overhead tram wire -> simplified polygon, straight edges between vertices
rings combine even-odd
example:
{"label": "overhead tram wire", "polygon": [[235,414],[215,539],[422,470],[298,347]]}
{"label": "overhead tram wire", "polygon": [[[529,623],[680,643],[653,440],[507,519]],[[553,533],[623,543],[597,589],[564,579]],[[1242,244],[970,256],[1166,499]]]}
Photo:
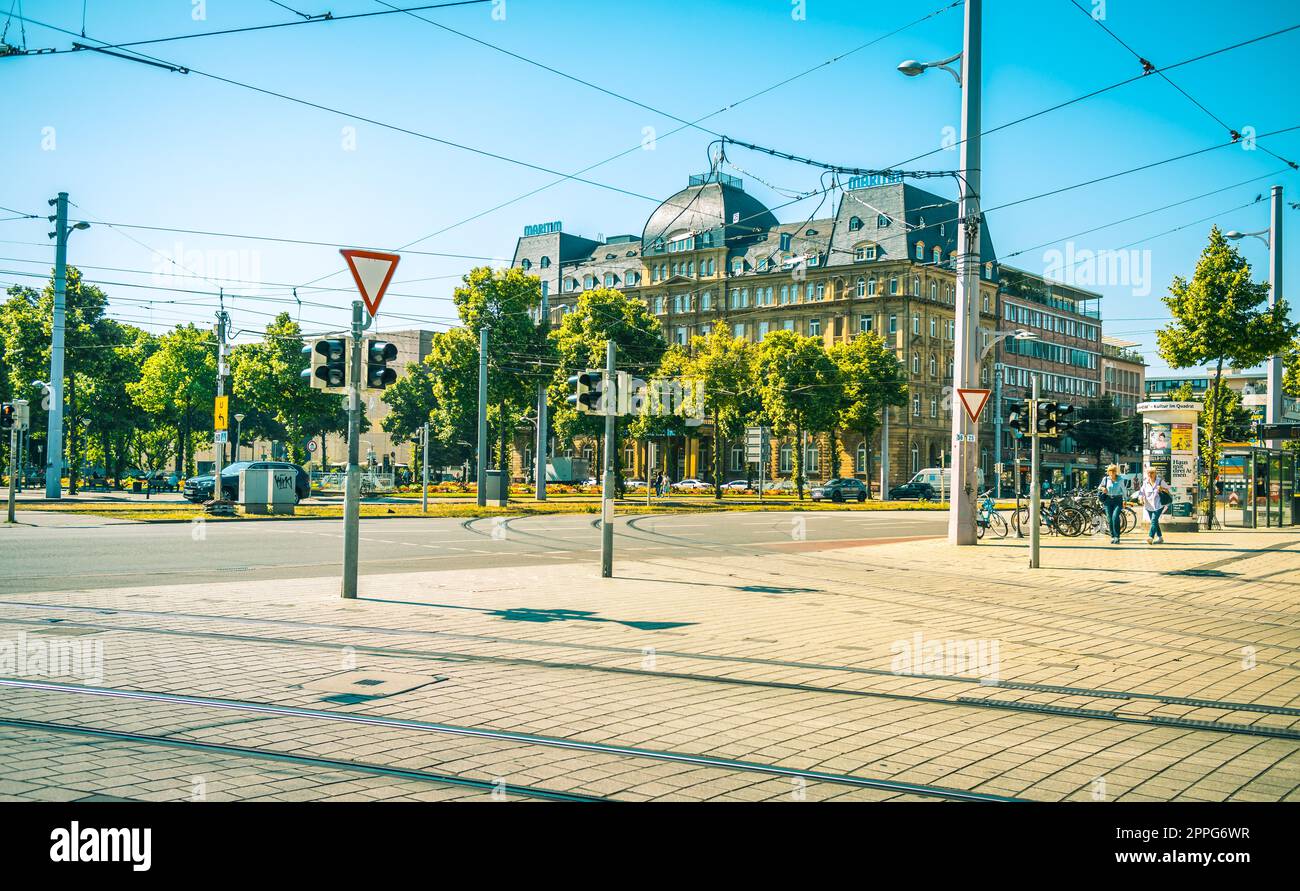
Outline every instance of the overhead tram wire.
{"label": "overhead tram wire", "polygon": [[[417,6],[406,9],[390,9],[342,15],[324,14],[317,16],[307,16],[294,10],[288,10],[304,17],[298,20],[201,32],[195,32],[164,37],[112,43],[96,40],[101,46],[96,47],[74,44],[71,48],[42,50],[28,54],[43,56],[90,51],[115,50],[195,39],[272,30],[287,27],[338,22],[392,15],[404,12],[433,10],[489,3],[494,0],[457,0],[448,2]],[[72,36],[93,40],[83,33],[79,35],[72,31],[56,27],[32,18],[14,14],[14,18]],[[25,54],[19,53],[6,58],[18,58]]]}
{"label": "overhead tram wire", "polygon": [[[1137,59],[1143,70],[1142,75],[1153,74],[1157,75],[1221,127],[1228,132],[1234,141],[1241,141],[1242,135],[1238,129],[1226,122],[1169,77],[1167,73],[1156,66],[1124,40],[1100,18],[1095,17],[1076,0],[1070,0],[1072,5],[1101,28],[1121,46]],[[1300,169],[1300,165],[1256,143],[1265,152],[1286,164],[1293,170]]]}

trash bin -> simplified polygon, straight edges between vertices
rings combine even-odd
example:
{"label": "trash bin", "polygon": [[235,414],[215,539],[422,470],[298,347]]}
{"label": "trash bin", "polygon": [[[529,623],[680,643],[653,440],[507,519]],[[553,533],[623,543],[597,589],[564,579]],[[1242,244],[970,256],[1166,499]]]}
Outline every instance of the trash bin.
{"label": "trash bin", "polygon": [[140,479],[133,479],[131,483],[131,491],[134,493],[140,493],[142,490],[143,484]]}
{"label": "trash bin", "polygon": [[507,505],[508,495],[509,477],[503,470],[486,470],[485,499],[490,504],[503,507]]}

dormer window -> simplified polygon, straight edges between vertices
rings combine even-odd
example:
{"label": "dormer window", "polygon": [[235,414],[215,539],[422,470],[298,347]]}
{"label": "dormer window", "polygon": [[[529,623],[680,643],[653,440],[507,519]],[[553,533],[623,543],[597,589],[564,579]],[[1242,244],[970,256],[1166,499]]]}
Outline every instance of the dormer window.
{"label": "dormer window", "polygon": [[731,271],[733,275],[739,275],[743,272],[744,264],[743,258],[736,257],[738,258],[733,258],[731,265]]}
{"label": "dormer window", "polygon": [[540,268],[549,268],[551,265],[551,259],[547,256],[543,256],[540,260]]}
{"label": "dormer window", "polygon": [[933,250],[933,260],[934,264],[939,265],[942,261],[942,249],[937,246]]}
{"label": "dormer window", "polygon": [[890,217],[885,214],[879,214],[877,218],[877,228],[888,228],[891,223]]}
{"label": "dormer window", "polygon": [[924,243],[918,241],[915,246],[915,258],[918,260],[924,260],[925,256],[925,248]]}
{"label": "dormer window", "polygon": [[531,260],[525,258],[520,262],[520,267],[525,271],[530,270],[532,265]]}
{"label": "dormer window", "polygon": [[849,220],[849,231],[857,231],[861,229],[863,224],[860,217],[854,216]]}
{"label": "dormer window", "polygon": [[815,236],[818,234],[816,229],[808,229],[805,233],[806,236]]}
{"label": "dormer window", "polygon": [[616,276],[611,271],[604,274],[604,286],[607,288],[613,288],[616,283]]}

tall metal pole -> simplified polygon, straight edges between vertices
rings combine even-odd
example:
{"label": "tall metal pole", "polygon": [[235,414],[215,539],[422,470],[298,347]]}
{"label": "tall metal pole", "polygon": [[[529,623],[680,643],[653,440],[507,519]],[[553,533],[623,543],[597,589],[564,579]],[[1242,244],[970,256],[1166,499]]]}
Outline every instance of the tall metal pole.
{"label": "tall metal pole", "polygon": [[889,480],[890,476],[889,455],[889,424],[891,407],[887,404],[882,407],[881,442],[880,482],[880,501],[889,501]]}
{"label": "tall metal pole", "polygon": [[1030,505],[1030,568],[1039,568],[1039,563],[1041,494],[1040,473],[1040,439],[1037,433],[1039,385],[1039,375],[1034,373],[1032,383],[1032,396],[1029,421],[1031,441],[1031,482]]}
{"label": "tall metal pole", "polygon": [[351,349],[348,357],[349,369],[348,394],[348,463],[346,473],[344,515],[344,551],[342,589],[341,596],[346,599],[355,599],[357,595],[359,528],[360,468],[360,424],[361,410],[360,397],[363,321],[363,302],[354,300],[351,336]]}
{"label": "tall metal pole", "polygon": [[[1271,190],[1270,233],[1269,239],[1270,257],[1270,288],[1268,305],[1272,308],[1283,295],[1283,234],[1282,229],[1283,187],[1275,184]],[[1267,389],[1266,424],[1278,424],[1282,419],[1282,359],[1280,355],[1273,355],[1267,361]],[[1269,448],[1279,448],[1282,444],[1278,441],[1268,442]]]}
{"label": "tall metal pole", "polygon": [[16,485],[18,468],[17,460],[19,432],[16,418],[10,430],[9,481],[7,511],[7,522],[11,524],[15,522]]}
{"label": "tall metal pole", "polygon": [[429,425],[427,421],[423,426],[422,431],[422,443],[423,447],[422,462],[422,512],[427,512],[428,507],[429,463]]}
{"label": "tall metal pole", "polygon": [[[537,388],[537,419],[535,453],[535,501],[547,501],[546,480],[547,458],[547,427],[548,423],[547,410],[547,395],[545,382],[539,382]],[[541,281],[540,323],[545,331],[549,324],[548,281]]]}
{"label": "tall metal pole", "polygon": [[[981,7],[981,0],[966,0],[964,7],[964,39],[961,74],[962,98],[959,219],[955,322],[954,367],[954,388],[961,389],[978,386],[978,342],[980,299],[980,203]],[[953,411],[952,495],[950,500],[948,540],[953,545],[974,545],[977,541],[974,517],[977,445],[969,435],[977,429],[964,411]]]}
{"label": "tall metal pole", "polygon": [[61,478],[63,458],[63,409],[66,269],[68,230],[68,193],[60,192],[55,200],[56,208],[55,232],[56,248],[50,372],[50,397],[48,417],[46,457],[46,499],[61,499]]}
{"label": "tall metal pole", "polygon": [[605,413],[605,432],[603,462],[604,466],[602,496],[601,576],[605,578],[612,577],[613,563],[613,532],[615,488],[614,483],[614,446],[617,404],[616,345],[611,339],[607,344],[606,368],[602,402]]}
{"label": "tall metal pole", "polygon": [[[226,370],[226,336],[228,317],[224,309],[219,309],[216,314],[217,358],[216,395],[218,402],[224,394],[224,385]],[[213,501],[224,501],[224,491],[221,478],[224,462],[225,443],[219,437],[220,431],[214,430],[214,442]]]}
{"label": "tall metal pole", "polygon": [[1002,429],[1003,419],[1002,384],[1003,376],[1002,363],[995,363],[994,392],[994,425],[995,429],[994,458],[996,482],[995,497],[1000,500],[1002,496]]}
{"label": "tall metal pole", "polygon": [[487,410],[488,376],[488,329],[485,325],[480,331],[480,345],[478,393],[477,454],[477,505],[485,508],[487,501],[486,490],[488,446]]}

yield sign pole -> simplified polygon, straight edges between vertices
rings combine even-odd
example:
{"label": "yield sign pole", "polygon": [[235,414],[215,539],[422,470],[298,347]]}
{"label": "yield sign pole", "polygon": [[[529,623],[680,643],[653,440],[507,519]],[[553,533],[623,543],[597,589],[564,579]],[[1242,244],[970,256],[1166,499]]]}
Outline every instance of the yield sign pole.
{"label": "yield sign pole", "polygon": [[348,358],[348,460],[345,494],[343,575],[340,595],[346,599],[355,599],[357,594],[360,480],[359,455],[361,407],[360,394],[362,366],[362,335],[370,321],[363,318],[362,305],[373,319],[400,259],[396,254],[354,249],[341,249],[362,299],[352,303],[351,349]]}

